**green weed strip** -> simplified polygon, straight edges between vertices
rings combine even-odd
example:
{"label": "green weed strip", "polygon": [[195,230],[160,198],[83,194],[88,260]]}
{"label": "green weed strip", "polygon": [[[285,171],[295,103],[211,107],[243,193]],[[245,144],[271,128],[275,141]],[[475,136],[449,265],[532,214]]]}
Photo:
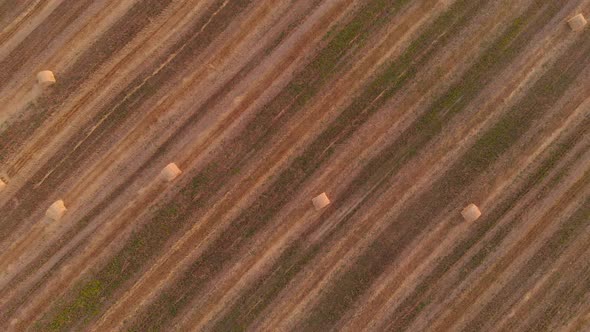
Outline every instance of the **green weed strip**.
{"label": "green weed strip", "polygon": [[[203,199],[193,202],[191,198],[213,186],[212,192],[218,190],[220,181],[224,177],[223,173],[217,174],[216,170],[220,168],[218,162],[213,162],[194,178],[189,187],[182,191],[179,202],[166,205],[157,214],[145,227],[135,234],[122,251],[118,253],[112,261],[98,273],[95,279],[80,284],[76,289],[73,301],[69,302],[65,300],[49,313],[44,318],[40,325],[55,330],[65,329],[80,321],[89,319],[97,313],[94,308],[99,304],[104,304],[106,298],[110,295],[126,280],[131,278],[133,274],[139,271],[141,267],[163,247],[167,238],[183,224],[188,223],[189,207],[198,208],[206,205]],[[263,111],[266,119],[275,117],[284,106],[285,98],[289,103],[296,95],[297,101],[291,109],[293,113],[302,107],[314,94],[318,87],[322,85],[333,73],[329,71],[338,58],[344,54],[351,40],[359,35],[366,35],[375,24],[385,22],[371,20],[371,11],[361,11],[365,17],[365,25],[359,23],[358,17],[341,30],[329,44],[299,76],[299,80],[290,84],[274,101],[272,105],[265,107]],[[89,285],[94,285],[92,289],[98,289],[90,304],[87,296],[85,301],[78,301]],[[125,274],[113,273],[120,267],[122,262],[131,258],[133,263],[127,267]],[[258,115],[258,119],[250,124],[248,132],[252,135],[259,134],[260,127],[256,123],[262,115]],[[248,145],[251,141],[247,140],[244,145]],[[216,177],[208,176],[215,173]],[[351,34],[351,29],[357,34]]]}

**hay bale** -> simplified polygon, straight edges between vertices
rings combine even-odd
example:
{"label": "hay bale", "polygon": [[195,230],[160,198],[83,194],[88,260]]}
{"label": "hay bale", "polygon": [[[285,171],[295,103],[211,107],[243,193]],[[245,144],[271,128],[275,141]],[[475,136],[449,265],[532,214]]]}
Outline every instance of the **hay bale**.
{"label": "hay bale", "polygon": [[47,87],[56,83],[56,80],[54,75],[52,71],[46,70],[42,71],[40,71],[37,75],[37,81],[39,85],[43,87]]}
{"label": "hay bale", "polygon": [[461,213],[464,219],[468,222],[472,222],[476,220],[481,216],[481,212],[477,206],[472,203],[463,209]]}
{"label": "hay bale", "polygon": [[57,200],[48,208],[46,212],[46,216],[55,221],[59,220],[64,215],[67,210],[64,204],[63,200]]}
{"label": "hay bale", "polygon": [[330,204],[330,201],[328,197],[325,192],[324,192],[312,199],[312,202],[316,210],[320,210]]}
{"label": "hay bale", "polygon": [[567,21],[570,27],[573,31],[582,31],[587,24],[586,20],[582,14],[578,14],[571,18]]}
{"label": "hay bale", "polygon": [[6,183],[0,179],[0,193],[4,188],[5,190],[6,184]]}
{"label": "hay bale", "polygon": [[173,180],[179,175],[182,173],[181,171],[175,163],[169,163],[161,172],[161,176],[165,181],[169,182]]}

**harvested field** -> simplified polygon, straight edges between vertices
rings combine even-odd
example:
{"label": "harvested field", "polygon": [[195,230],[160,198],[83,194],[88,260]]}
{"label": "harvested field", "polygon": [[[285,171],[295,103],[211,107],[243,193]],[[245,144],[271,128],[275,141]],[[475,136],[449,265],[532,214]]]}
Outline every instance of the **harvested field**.
{"label": "harvested field", "polygon": [[[4,184],[0,197],[0,331],[585,331],[590,329],[590,27],[572,30],[567,21],[579,13],[590,16],[590,0],[135,0],[113,1],[67,0],[0,1],[0,178]],[[465,221],[460,211],[473,202],[482,213],[475,221]],[[56,83],[40,87],[35,76],[42,70],[52,70]],[[323,192],[330,198],[316,208],[311,200]]]}

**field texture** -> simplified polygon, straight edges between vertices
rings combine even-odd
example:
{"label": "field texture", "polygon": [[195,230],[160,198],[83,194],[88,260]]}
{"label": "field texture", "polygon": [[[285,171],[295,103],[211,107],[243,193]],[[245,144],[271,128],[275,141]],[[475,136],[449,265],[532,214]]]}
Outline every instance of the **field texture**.
{"label": "field texture", "polygon": [[[566,21],[578,13],[590,16],[589,0],[0,0],[0,179],[7,184],[0,193],[0,331],[590,331],[590,28],[573,32]],[[68,209],[59,221],[44,215],[52,202],[62,199]],[[36,81],[36,73],[52,69],[58,82],[44,89]],[[480,207],[483,216],[467,223],[460,211],[471,202]],[[173,161],[183,172],[168,183],[159,172]],[[318,212],[310,199],[325,191],[332,203]]]}

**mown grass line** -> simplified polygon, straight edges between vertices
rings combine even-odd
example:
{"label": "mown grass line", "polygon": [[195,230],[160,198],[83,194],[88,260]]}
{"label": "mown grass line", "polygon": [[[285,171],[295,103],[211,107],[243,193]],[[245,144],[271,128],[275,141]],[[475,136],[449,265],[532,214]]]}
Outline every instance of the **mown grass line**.
{"label": "mown grass line", "polygon": [[[466,330],[471,331],[480,329],[485,323],[498,317],[501,313],[502,304],[507,303],[517,294],[525,292],[526,290],[520,289],[522,285],[527,283],[536,273],[547,269],[579,236],[585,232],[590,222],[589,216],[590,201],[586,201],[565,223],[561,225],[557,231],[549,237],[543,246],[538,249],[535,253],[506,284],[465,327]],[[590,173],[587,173],[582,182],[581,186],[587,185]]]}
{"label": "mown grass line", "polygon": [[[537,82],[529,93],[489,131],[479,140],[457,165],[456,165],[434,186],[432,191],[420,199],[420,206],[426,202],[442,205],[446,204],[459,194],[462,188],[461,183],[470,182],[474,175],[482,172],[516,141],[542,113],[548,111],[577,75],[581,67],[586,65],[583,57],[579,55],[579,50],[572,49],[569,56],[563,58]],[[483,219],[479,228],[462,243],[453,250],[452,254],[444,257],[432,273],[427,276],[404,301],[392,315],[391,319],[397,328],[402,329],[410,324],[419,312],[412,309],[422,301],[426,301],[436,290],[433,285],[462,257],[465,252],[481,239],[514,204],[517,200],[512,200]],[[522,197],[530,187],[526,186],[516,197]],[[549,169],[542,167],[534,178],[544,173]],[[562,69],[571,64],[575,64],[565,73]],[[584,56],[588,55],[588,45],[584,45]],[[553,166],[550,159],[545,165],[549,167]],[[473,264],[474,268],[480,264],[481,260]],[[417,219],[408,217],[409,222]],[[530,181],[528,185],[533,185],[535,181]],[[578,44],[572,48],[579,48]],[[426,218],[426,215],[420,217]]]}
{"label": "mown grass line", "polygon": [[[214,161],[207,166],[178,196],[174,203],[167,204],[160,210],[173,209],[178,212],[173,215],[163,215],[159,213],[144,228],[133,234],[132,238],[114,258],[89,281],[80,283],[73,295],[65,298],[74,297],[72,301],[65,300],[42,319],[45,325],[56,325],[56,321],[64,321],[59,316],[76,316],[78,320],[87,314],[97,301],[102,303],[119,287],[135,273],[160,250],[174,231],[179,232],[191,223],[189,217],[196,207],[207,206],[209,195],[204,195],[198,200],[193,200],[194,197],[205,190],[212,192],[219,190],[221,181],[217,180],[225,177],[224,168],[220,167],[223,161]],[[304,105],[307,100],[314,96],[317,90],[327,79],[335,74],[336,67],[331,65],[332,72],[328,72],[330,62],[325,59],[331,57],[336,59],[345,54],[346,44],[341,37],[325,47],[326,52],[321,51],[309,67],[297,76],[296,80],[289,85],[273,100],[273,104],[265,107],[262,115],[258,115],[256,120],[252,121],[249,129],[249,133],[258,134],[263,127],[268,131],[268,126],[261,127],[257,122],[260,118],[274,118],[291,99],[298,98],[289,115],[291,116]],[[75,305],[86,285],[93,285],[97,281],[103,285],[91,304],[81,307]],[[375,21],[372,26],[347,25],[343,30],[354,28],[360,33],[367,33],[369,28],[374,27]],[[109,271],[115,271],[121,266],[121,262],[132,262],[126,269],[126,273],[114,274]],[[245,156],[240,154],[241,160],[232,155],[239,165]],[[308,85],[300,84],[308,78]],[[164,149],[159,149],[158,153],[162,153]],[[208,176],[215,173],[216,177]],[[61,322],[58,326],[65,327]],[[360,31],[363,27],[366,31]],[[357,39],[360,43],[363,39]],[[230,156],[225,153],[224,157]]]}
{"label": "mown grass line", "polygon": [[[14,122],[4,131],[0,133],[0,149],[4,157],[17,151],[24,143],[50,116],[56,112],[66,99],[74,93],[81,84],[95,72],[110,58],[124,47],[128,41],[132,39],[153,19],[162,13],[172,0],[144,0],[134,5],[93,43],[89,47],[74,63],[67,71],[58,74],[58,83],[53,87],[51,92],[40,97],[36,103],[28,105],[26,112],[27,116]],[[61,22],[68,8],[80,6],[85,9],[91,1],[85,3],[81,1],[75,0],[62,2],[47,19],[48,24],[55,25],[55,21]],[[40,25],[39,30],[44,39],[48,36],[45,25]],[[8,169],[9,176],[14,176],[14,170]],[[22,44],[27,43],[26,39]],[[10,65],[5,68],[12,68]],[[20,63],[24,63],[21,58]],[[1,64],[0,68],[4,68]]]}

